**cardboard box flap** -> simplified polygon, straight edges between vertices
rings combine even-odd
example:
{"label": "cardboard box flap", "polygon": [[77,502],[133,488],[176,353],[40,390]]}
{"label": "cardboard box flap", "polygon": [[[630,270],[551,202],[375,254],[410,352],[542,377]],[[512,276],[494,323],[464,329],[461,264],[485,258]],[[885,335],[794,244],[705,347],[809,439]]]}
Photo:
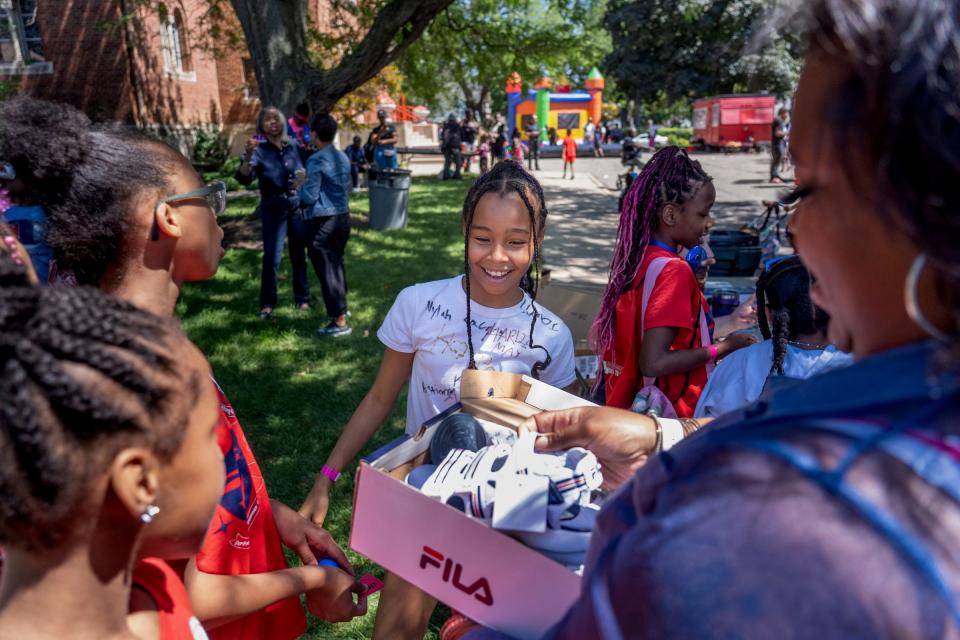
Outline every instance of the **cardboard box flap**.
{"label": "cardboard box flap", "polygon": [[476,417],[504,426],[515,428],[527,418],[542,411],[522,401],[510,398],[494,398],[465,399],[461,401],[464,412]]}
{"label": "cardboard box flap", "polygon": [[522,400],[526,397],[526,391],[522,376],[512,373],[471,369],[466,369],[461,373],[460,388],[460,400],[467,399],[494,398],[510,398]]}
{"label": "cardboard box flap", "polygon": [[586,406],[596,406],[595,404],[587,400],[524,375],[521,382],[527,390],[522,400],[530,405],[545,410],[553,411]]}

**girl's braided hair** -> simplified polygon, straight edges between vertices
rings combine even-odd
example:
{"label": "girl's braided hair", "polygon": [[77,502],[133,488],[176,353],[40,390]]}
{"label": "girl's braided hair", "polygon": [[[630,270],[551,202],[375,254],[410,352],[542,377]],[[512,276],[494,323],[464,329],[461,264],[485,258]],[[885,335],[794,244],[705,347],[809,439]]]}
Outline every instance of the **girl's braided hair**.
{"label": "girl's braided hair", "polygon": [[[41,288],[28,285],[25,271],[5,250],[0,253],[0,369],[0,543],[34,551],[55,547],[66,539],[78,519],[83,518],[91,481],[122,447],[142,443],[167,460],[180,447],[188,413],[200,390],[198,375],[187,379],[176,363],[170,347],[183,336],[172,321],[155,316],[91,288]],[[182,395],[184,387],[195,399],[185,402]]]}
{"label": "girl's braided hair", "polygon": [[542,236],[548,212],[542,188],[538,181],[515,160],[504,160],[494,165],[492,169],[477,179],[469,190],[464,202],[462,214],[464,226],[464,267],[467,304],[467,338],[469,354],[469,368],[476,369],[475,354],[472,335],[471,300],[470,288],[469,239],[476,207],[482,197],[490,192],[503,197],[510,193],[517,193],[529,214],[534,245],[534,255],[530,267],[520,283],[521,288],[531,297],[531,324],[529,340],[529,348],[542,350],[546,356],[544,360],[536,363],[531,370],[532,377],[539,379],[540,373],[551,363],[551,356],[545,347],[533,343],[533,332],[540,315],[534,302],[539,285]]}
{"label": "girl's braided hair", "polygon": [[603,296],[600,311],[591,329],[592,344],[602,363],[603,355],[614,343],[615,309],[617,300],[635,281],[646,249],[658,222],[658,214],[666,204],[684,205],[703,184],[711,181],[699,163],[689,158],[686,151],[674,146],[667,146],[655,153],[634,181],[624,199],[619,225],[616,244],[611,262],[609,280]]}
{"label": "girl's braided hair", "polygon": [[[758,321],[764,339],[772,339],[774,355],[771,373],[784,375],[783,367],[788,341],[802,335],[815,334],[826,330],[829,318],[825,311],[814,305],[810,297],[810,274],[797,256],[777,260],[762,272],[757,284]],[[770,309],[771,323],[766,320],[766,309]]]}

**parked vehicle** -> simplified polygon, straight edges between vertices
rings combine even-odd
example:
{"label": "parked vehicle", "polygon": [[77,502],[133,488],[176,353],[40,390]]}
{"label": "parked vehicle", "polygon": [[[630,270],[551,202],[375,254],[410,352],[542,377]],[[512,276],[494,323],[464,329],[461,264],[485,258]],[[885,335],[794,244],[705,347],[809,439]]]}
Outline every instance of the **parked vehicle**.
{"label": "parked vehicle", "polygon": [[762,147],[769,147],[775,107],[775,97],[767,94],[729,94],[699,99],[694,102],[693,117],[694,134],[691,142],[699,146],[719,150],[758,149]]}

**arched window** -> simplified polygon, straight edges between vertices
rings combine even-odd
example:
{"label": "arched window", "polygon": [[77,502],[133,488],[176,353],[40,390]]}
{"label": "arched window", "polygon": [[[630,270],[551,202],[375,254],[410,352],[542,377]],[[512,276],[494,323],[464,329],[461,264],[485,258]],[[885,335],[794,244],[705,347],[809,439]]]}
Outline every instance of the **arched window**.
{"label": "arched window", "polygon": [[42,13],[36,0],[0,0],[0,72],[9,73],[52,73],[52,65],[47,61],[44,51],[37,16]]}
{"label": "arched window", "polygon": [[185,24],[181,10],[177,8],[172,12],[162,12],[161,17],[161,44],[163,52],[165,72],[176,75],[184,79],[194,79],[191,55],[187,42]]}

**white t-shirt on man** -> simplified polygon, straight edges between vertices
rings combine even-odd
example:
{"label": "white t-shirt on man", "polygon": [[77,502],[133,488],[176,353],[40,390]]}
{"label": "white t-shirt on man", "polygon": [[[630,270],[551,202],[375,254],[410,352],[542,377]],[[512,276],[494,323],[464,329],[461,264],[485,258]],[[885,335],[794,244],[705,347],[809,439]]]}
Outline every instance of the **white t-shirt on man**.
{"label": "white t-shirt on man", "polygon": [[[452,278],[413,285],[400,291],[377,334],[384,346],[399,352],[415,353],[409,385],[407,405],[407,433],[415,433],[422,424],[458,401],[461,372],[469,366],[466,323],[466,296],[461,283],[463,275]],[[495,309],[471,302],[472,337],[477,368],[530,375],[533,365],[547,358],[544,349],[530,348],[531,298],[525,293],[521,302],[509,308]],[[534,344],[541,345],[551,355],[551,364],[542,371],[540,379],[545,383],[562,389],[575,381],[574,347],[571,332],[559,318],[537,303],[538,318],[533,337]]]}

